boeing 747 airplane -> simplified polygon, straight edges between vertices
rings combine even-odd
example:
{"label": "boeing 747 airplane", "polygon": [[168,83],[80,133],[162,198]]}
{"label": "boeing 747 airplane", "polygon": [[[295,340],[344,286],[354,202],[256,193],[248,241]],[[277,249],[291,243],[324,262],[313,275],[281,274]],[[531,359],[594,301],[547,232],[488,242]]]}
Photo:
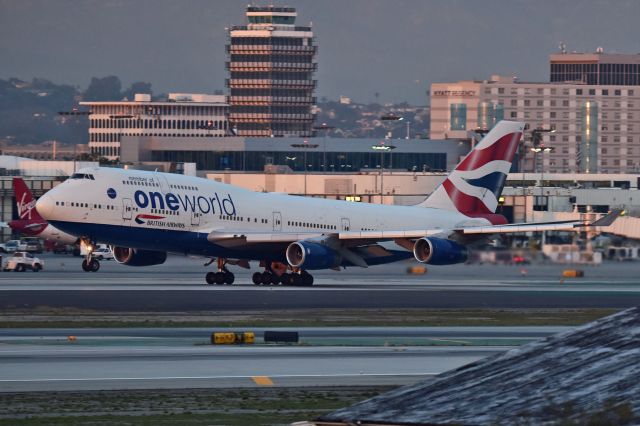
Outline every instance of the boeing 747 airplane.
{"label": "boeing 747 airplane", "polygon": [[[395,206],[349,202],[270,193],[259,193],[206,179],[166,173],[104,168],[83,169],[39,199],[36,206],[39,213],[56,228],[80,238],[90,246],[100,243],[111,244],[116,261],[133,266],[155,265],[165,262],[168,252],[217,258],[216,270],[206,274],[206,283],[231,284],[235,278],[226,265],[248,266],[248,260],[260,261],[264,271],[253,274],[254,284],[313,285],[313,276],[307,271],[352,266],[365,267],[413,257],[419,262],[434,265],[447,265],[466,262],[467,246],[491,234],[553,230],[572,230],[585,224],[576,221],[520,224],[508,224],[504,216],[494,213],[524,128],[524,122],[501,121],[487,134],[433,193],[417,206]],[[89,253],[83,263],[85,271],[96,271],[100,265]]]}

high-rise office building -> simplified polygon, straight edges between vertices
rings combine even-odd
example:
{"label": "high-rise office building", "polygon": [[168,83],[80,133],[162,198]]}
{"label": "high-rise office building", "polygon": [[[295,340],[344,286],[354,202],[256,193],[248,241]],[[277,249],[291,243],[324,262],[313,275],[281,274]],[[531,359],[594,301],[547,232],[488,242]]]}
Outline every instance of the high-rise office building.
{"label": "high-rise office building", "polygon": [[550,83],[579,83],[593,85],[640,85],[640,54],[628,54],[606,53],[600,48],[594,53],[560,53],[550,55]]}
{"label": "high-rise office building", "polygon": [[269,6],[249,6],[246,10],[248,24],[243,26],[234,26],[228,30],[229,41],[227,46],[229,78],[226,83],[229,89],[230,122],[239,136],[312,136],[314,115],[312,109],[315,102],[314,93],[317,82],[312,78],[317,67],[315,60],[317,51],[311,27],[295,26],[296,8]]}

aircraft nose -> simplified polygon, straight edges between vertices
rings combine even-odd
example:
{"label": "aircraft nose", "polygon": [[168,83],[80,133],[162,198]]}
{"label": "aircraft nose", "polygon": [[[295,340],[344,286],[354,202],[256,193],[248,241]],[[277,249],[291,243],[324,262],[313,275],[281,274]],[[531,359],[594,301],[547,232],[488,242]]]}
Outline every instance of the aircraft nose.
{"label": "aircraft nose", "polygon": [[50,219],[52,215],[54,208],[55,202],[49,194],[45,194],[37,200],[36,205],[36,209],[39,214],[46,220]]}

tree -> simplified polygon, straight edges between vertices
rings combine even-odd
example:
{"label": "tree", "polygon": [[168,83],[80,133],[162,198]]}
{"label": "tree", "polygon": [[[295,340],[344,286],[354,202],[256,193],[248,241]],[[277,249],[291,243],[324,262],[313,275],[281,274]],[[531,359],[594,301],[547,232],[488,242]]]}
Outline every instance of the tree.
{"label": "tree", "polygon": [[130,101],[134,100],[135,95],[136,93],[143,94],[147,94],[152,95],[152,84],[147,82],[133,82],[131,86],[122,93],[122,98],[126,98]]}
{"label": "tree", "polygon": [[117,101],[121,99],[121,83],[118,77],[114,76],[107,76],[109,77],[100,78],[92,77],[91,82],[84,95],[84,101]]}

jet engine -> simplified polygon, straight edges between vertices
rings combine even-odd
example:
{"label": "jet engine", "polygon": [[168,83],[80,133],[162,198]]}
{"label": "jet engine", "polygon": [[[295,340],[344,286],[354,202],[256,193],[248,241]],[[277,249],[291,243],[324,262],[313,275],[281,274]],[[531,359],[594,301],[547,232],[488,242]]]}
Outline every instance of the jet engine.
{"label": "jet engine", "polygon": [[112,250],[115,260],[119,263],[131,266],[147,266],[163,264],[166,260],[167,256],[166,252],[146,250],[124,247],[120,247],[114,246]]}
{"label": "jet engine", "polygon": [[460,263],[464,263],[468,257],[468,252],[466,247],[454,241],[446,239],[428,237],[424,237],[415,241],[413,252],[415,257],[418,262],[435,265],[450,265]]}
{"label": "jet engine", "polygon": [[306,270],[331,269],[340,265],[340,257],[338,253],[332,249],[324,245],[307,241],[299,241],[290,244],[286,250],[286,257],[289,264],[293,267],[300,268]]}

